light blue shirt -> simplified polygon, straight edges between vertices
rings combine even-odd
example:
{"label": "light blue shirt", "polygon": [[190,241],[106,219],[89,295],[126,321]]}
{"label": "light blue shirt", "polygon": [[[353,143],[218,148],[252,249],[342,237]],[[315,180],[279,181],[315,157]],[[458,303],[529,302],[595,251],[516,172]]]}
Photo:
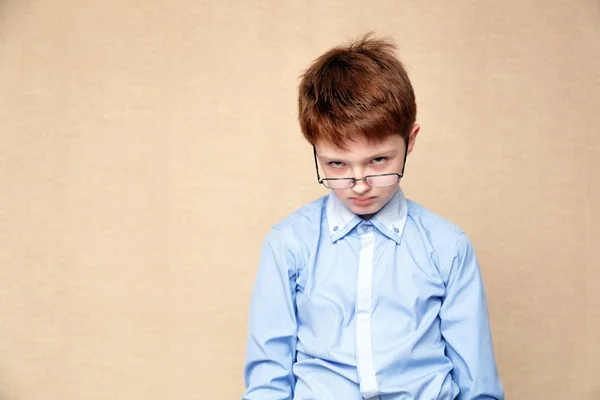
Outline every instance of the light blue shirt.
{"label": "light blue shirt", "polygon": [[477,259],[470,241],[463,230],[406,198],[400,188],[388,203],[370,221],[363,220],[345,207],[333,193],[305,206],[275,226],[268,234],[264,242],[252,298],[244,375],[247,388],[243,400],[315,399],[320,400],[353,400],[364,399],[397,400],[505,399],[495,362],[489,324],[486,296]]}

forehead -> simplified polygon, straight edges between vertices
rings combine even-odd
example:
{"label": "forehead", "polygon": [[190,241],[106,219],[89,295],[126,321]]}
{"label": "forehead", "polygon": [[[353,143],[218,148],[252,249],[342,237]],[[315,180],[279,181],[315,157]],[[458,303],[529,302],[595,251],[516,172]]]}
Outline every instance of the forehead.
{"label": "forehead", "polygon": [[341,148],[331,143],[325,142],[318,142],[314,144],[319,157],[331,159],[362,159],[367,158],[381,154],[400,150],[404,148],[404,139],[399,135],[391,135],[380,141],[374,142],[370,142],[363,138],[359,138],[345,143],[345,148]]}

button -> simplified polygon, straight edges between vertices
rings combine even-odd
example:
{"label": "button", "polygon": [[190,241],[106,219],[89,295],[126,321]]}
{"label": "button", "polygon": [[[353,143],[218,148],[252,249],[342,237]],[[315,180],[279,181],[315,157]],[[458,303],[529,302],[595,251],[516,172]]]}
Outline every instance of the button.
{"label": "button", "polygon": [[334,226],[333,230],[336,231],[338,231],[338,226]]}
{"label": "button", "polygon": [[370,228],[370,227],[371,226],[366,224],[362,226],[362,230],[365,232],[368,232]]}
{"label": "button", "polygon": [[394,228],[394,232],[397,233],[399,233],[399,229],[398,228]]}

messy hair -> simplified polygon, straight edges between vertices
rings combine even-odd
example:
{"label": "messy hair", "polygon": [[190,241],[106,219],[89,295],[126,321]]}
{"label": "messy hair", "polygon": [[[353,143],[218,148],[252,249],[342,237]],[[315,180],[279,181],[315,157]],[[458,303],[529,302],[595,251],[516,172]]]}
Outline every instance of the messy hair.
{"label": "messy hair", "polygon": [[407,139],[416,118],[416,105],[414,91],[404,66],[395,54],[397,48],[394,43],[387,39],[372,37],[372,33],[368,33],[362,38],[347,45],[333,48],[315,60],[302,76],[299,88],[298,104],[299,108],[299,121],[303,135],[313,145],[317,142],[322,141],[344,149],[347,142],[363,137],[370,142],[378,142],[393,134],[397,134]]}

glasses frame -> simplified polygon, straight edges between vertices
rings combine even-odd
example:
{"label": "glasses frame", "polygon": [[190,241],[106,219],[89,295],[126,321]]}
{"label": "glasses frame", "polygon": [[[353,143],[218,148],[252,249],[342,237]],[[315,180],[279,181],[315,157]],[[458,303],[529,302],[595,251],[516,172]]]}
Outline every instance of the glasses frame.
{"label": "glasses frame", "polygon": [[[363,180],[367,181],[368,178],[384,176],[398,175],[398,182],[404,176],[405,168],[408,152],[408,146],[409,142],[407,138],[406,142],[405,151],[402,167],[401,173],[388,173],[382,174],[366,175],[361,178],[348,177],[342,178],[321,178],[320,175],[318,165],[316,150],[315,146],[313,146],[313,154],[318,183],[328,187],[325,182],[328,181],[351,180],[353,184],[347,188],[351,188],[355,186],[357,182]],[[384,185],[387,186],[392,186],[390,185]]]}

